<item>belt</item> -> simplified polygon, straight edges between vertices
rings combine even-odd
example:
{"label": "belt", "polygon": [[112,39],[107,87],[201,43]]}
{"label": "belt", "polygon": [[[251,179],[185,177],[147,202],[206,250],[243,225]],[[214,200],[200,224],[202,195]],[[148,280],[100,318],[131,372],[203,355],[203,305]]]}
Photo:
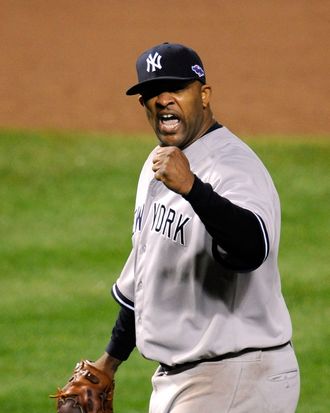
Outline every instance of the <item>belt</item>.
{"label": "belt", "polygon": [[237,352],[232,352],[226,353],[222,355],[216,356],[212,358],[202,359],[190,362],[179,364],[172,366],[167,365],[163,363],[160,363],[161,372],[163,372],[166,374],[177,374],[193,368],[197,365],[206,362],[215,362],[237,357],[241,356],[248,353],[259,351],[265,352],[270,351],[277,350],[283,348],[289,344],[291,344],[291,341],[288,341],[283,344],[270,347],[262,348],[246,348]]}

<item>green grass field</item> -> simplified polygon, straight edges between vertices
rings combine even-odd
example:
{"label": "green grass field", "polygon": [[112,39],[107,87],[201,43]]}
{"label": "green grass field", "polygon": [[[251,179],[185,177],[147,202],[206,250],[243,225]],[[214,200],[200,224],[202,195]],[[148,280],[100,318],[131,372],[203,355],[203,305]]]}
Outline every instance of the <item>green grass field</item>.
{"label": "green grass field", "polygon": [[[3,374],[0,389],[0,412],[16,413],[39,413],[54,412],[54,401],[47,396],[64,384],[76,362],[81,358],[95,359],[102,353],[110,335],[119,308],[108,293],[129,252],[135,188],[139,172],[146,155],[154,145],[153,137],[130,136],[107,136],[96,134],[37,133],[3,130],[0,134],[0,274],[1,285],[0,315],[0,366]],[[328,391],[330,380],[330,283],[329,270],[330,140],[282,139],[247,139],[269,168],[281,197],[283,218],[280,256],[283,290],[292,318],[294,329],[294,341],[300,364],[302,380],[301,397],[298,413],[328,413],[330,409]],[[150,390],[150,378],[155,366],[134,352],[129,361],[122,366],[118,374],[115,401],[116,413],[146,413]]]}

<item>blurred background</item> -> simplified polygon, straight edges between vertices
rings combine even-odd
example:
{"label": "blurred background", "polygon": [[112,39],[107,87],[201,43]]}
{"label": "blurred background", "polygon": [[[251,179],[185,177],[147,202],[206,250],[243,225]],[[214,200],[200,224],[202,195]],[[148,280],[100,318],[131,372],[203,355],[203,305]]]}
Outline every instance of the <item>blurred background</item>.
{"label": "blurred background", "polygon": [[[183,43],[195,49],[204,61],[208,83],[213,86],[212,107],[217,119],[248,143],[261,158],[270,172],[280,195],[282,207],[282,230],[279,262],[283,293],[292,318],[295,345],[301,371],[301,397],[297,413],[328,413],[330,409],[329,391],[330,373],[330,274],[329,270],[330,138],[330,0],[325,0],[120,0],[0,0],[0,369],[4,374],[0,390],[0,412],[50,413],[55,411],[54,401],[47,397],[67,381],[76,362],[83,358],[94,360],[105,350],[119,307],[110,296],[110,288],[117,278],[131,248],[131,231],[136,184],[141,166],[156,141],[136,97],[125,97],[125,90],[136,82],[135,64],[138,54],[154,45],[166,41]],[[122,365],[116,379],[115,411],[121,413],[147,413],[151,378],[156,364],[146,361],[135,350],[128,362]]]}
{"label": "blurred background", "polygon": [[153,45],[166,41],[183,43],[195,49],[204,61],[208,82],[214,87],[213,106],[219,120],[237,132],[250,134],[273,133],[320,135],[330,133],[330,4],[329,0],[249,0],[181,0],[177,1],[143,0],[27,0],[0,0],[0,126],[9,126],[85,130],[137,132],[150,130],[134,97],[125,97],[125,90],[136,81],[135,60],[140,53]]}

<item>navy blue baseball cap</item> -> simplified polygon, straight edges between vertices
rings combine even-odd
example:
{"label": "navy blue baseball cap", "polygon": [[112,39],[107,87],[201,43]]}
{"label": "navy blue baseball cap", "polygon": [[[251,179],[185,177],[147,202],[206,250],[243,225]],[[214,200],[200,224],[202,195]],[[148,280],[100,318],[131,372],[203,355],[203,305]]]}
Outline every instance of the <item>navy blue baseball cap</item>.
{"label": "navy blue baseball cap", "polygon": [[201,60],[195,51],[190,48],[180,44],[172,43],[162,43],[147,50],[139,56],[136,63],[136,67],[138,79],[138,83],[127,90],[125,94],[129,95],[142,94],[143,91],[163,81],[184,81],[197,80],[204,84],[206,81],[204,68]]}

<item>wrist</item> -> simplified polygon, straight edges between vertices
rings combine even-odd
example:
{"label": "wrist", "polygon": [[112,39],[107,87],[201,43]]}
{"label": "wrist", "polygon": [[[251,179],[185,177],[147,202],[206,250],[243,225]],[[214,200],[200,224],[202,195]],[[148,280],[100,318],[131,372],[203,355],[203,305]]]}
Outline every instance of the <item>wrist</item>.
{"label": "wrist", "polygon": [[195,179],[195,175],[193,174],[191,174],[191,176],[187,183],[185,188],[181,193],[182,196],[188,196],[188,195],[191,191],[194,185]]}
{"label": "wrist", "polygon": [[99,359],[95,361],[94,365],[99,369],[105,372],[106,373],[111,377],[114,375],[122,361],[116,358],[105,352]]}

